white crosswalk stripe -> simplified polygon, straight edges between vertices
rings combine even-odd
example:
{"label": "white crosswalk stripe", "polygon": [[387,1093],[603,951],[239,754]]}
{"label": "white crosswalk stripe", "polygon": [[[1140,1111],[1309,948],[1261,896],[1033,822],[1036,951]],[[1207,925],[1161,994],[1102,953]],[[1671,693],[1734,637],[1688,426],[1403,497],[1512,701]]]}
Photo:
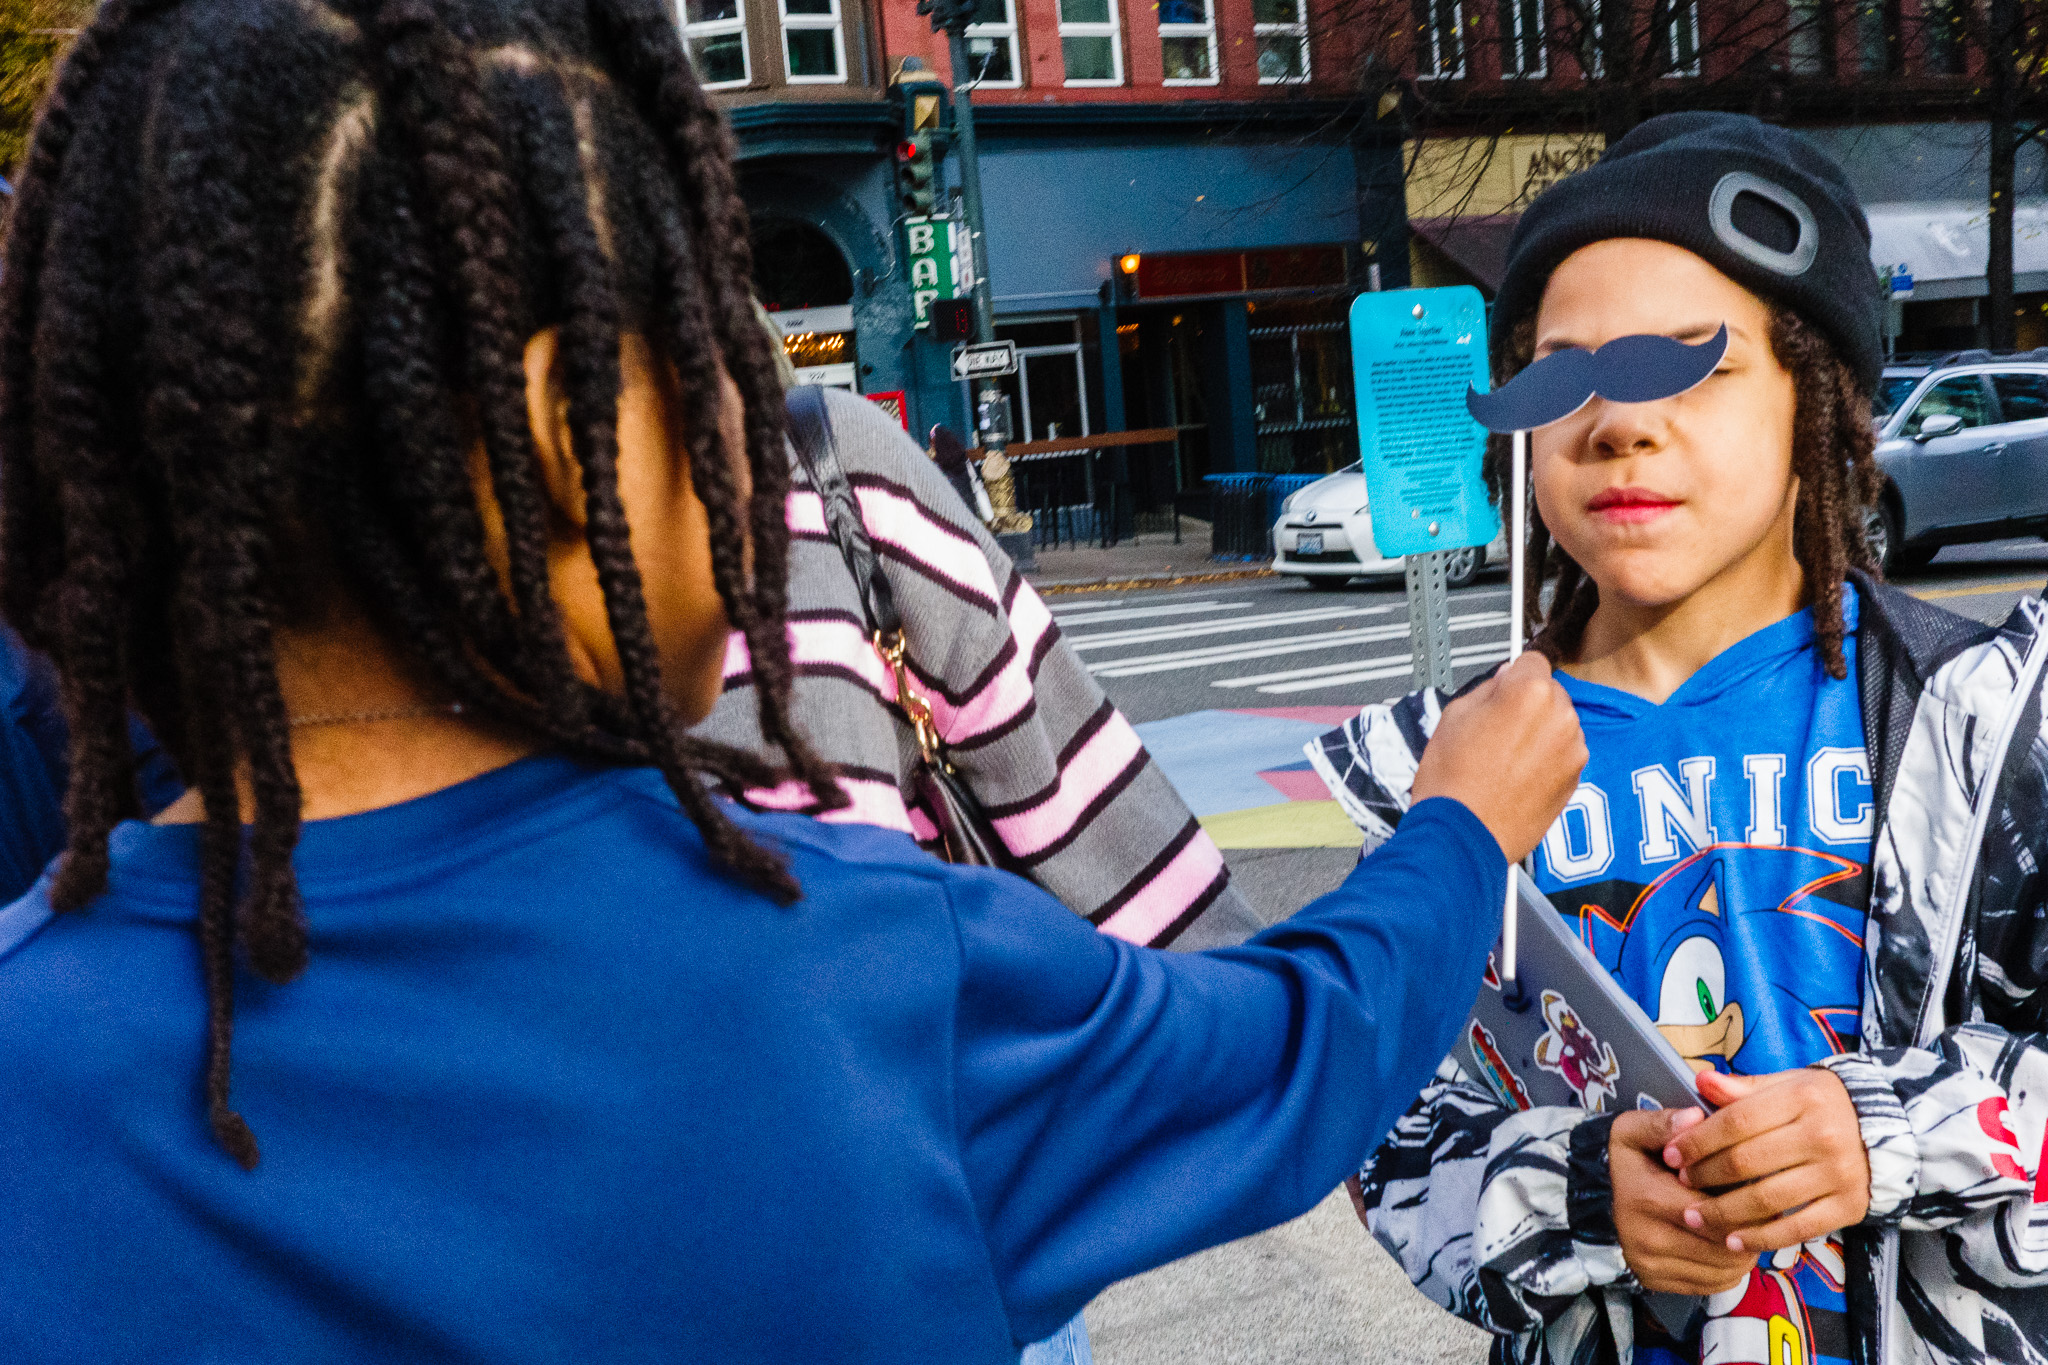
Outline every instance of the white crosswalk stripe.
{"label": "white crosswalk stripe", "polygon": [[[1349,706],[1407,690],[1411,678],[1410,626],[1405,596],[1383,584],[1337,594],[1311,593],[1291,584],[1243,588],[1232,586],[1176,593],[1123,593],[1097,601],[1049,600],[1063,637],[1120,706],[1128,703],[1149,718],[1165,697],[1176,715],[1208,706],[1299,707]],[[1460,681],[1505,656],[1507,586],[1497,580],[1451,595],[1453,663]]]}
{"label": "white crosswalk stripe", "polygon": [[[1409,676],[1412,671],[1412,655],[1402,654],[1363,662],[1363,667],[1307,670],[1216,680],[1210,685],[1225,688],[1254,688],[1264,694],[1284,694]],[[1454,647],[1450,653],[1454,668],[1483,664],[1507,659],[1506,641],[1490,641],[1483,643]]]}
{"label": "white crosswalk stripe", "polygon": [[1188,639],[1207,634],[1237,633],[1271,629],[1351,618],[1386,615],[1403,609],[1392,604],[1367,607],[1334,607],[1291,611],[1213,621],[1191,622],[1082,635],[1069,633],[1068,642],[1078,652],[1147,644],[1174,639]]}
{"label": "white crosswalk stripe", "polygon": [[1241,611],[1255,604],[1249,601],[1237,602],[1202,601],[1158,606],[1115,609],[1108,603],[1092,605],[1087,609],[1054,610],[1053,615],[1063,630],[1110,622],[1224,611]]}
{"label": "white crosswalk stripe", "polygon": [[[1410,632],[1406,621],[1371,627],[1354,627],[1275,640],[1173,651],[1161,654],[1139,655],[1089,664],[1090,672],[1103,677],[1125,677],[1183,669],[1207,667],[1290,654],[1356,647],[1393,640],[1405,640]],[[1451,618],[1450,628],[1455,631],[1505,627],[1509,617],[1502,611],[1469,614]],[[1291,677],[1323,672],[1341,672],[1359,667],[1363,661],[1354,658],[1339,664],[1297,671]],[[1235,685],[1234,680],[1215,683],[1216,686]]]}

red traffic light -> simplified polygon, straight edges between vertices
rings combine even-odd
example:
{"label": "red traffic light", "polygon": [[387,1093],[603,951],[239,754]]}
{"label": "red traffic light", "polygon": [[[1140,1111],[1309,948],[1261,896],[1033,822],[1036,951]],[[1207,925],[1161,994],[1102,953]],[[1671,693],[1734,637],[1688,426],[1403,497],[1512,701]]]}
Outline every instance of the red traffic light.
{"label": "red traffic light", "polygon": [[918,141],[906,139],[898,143],[896,149],[896,156],[899,162],[910,163],[917,159],[924,149]]}
{"label": "red traffic light", "polygon": [[948,340],[971,340],[974,335],[974,306],[970,299],[934,300],[928,307],[935,339]]}

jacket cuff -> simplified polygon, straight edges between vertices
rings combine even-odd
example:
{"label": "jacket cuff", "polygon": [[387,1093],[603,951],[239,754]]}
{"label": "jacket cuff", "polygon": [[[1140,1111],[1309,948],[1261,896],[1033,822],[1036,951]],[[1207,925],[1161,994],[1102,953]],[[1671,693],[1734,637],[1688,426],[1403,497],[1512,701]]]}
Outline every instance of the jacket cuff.
{"label": "jacket cuff", "polygon": [[1597,1115],[1574,1125],[1569,1138],[1566,1196],[1568,1225],[1575,1242],[1597,1246],[1619,1246],[1618,1232],[1613,1217],[1613,1186],[1609,1158],[1611,1129],[1618,1115]]}
{"label": "jacket cuff", "polygon": [[1842,1053],[1814,1064],[1833,1073],[1844,1085],[1854,1106],[1869,1166],[1870,1180],[1869,1208],[1864,1223],[1881,1226],[1898,1224],[1919,1191],[1921,1162],[1919,1144],[1905,1110],[1882,1067],[1869,1056]]}

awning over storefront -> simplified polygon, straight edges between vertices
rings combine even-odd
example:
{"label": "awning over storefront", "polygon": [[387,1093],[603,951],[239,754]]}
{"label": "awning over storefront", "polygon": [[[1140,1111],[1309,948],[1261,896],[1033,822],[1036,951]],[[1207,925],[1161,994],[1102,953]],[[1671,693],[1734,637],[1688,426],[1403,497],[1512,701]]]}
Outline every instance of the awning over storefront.
{"label": "awning over storefront", "polygon": [[[1985,296],[1989,248],[1989,213],[1983,202],[1922,201],[1907,203],[1879,203],[1865,206],[1872,233],[1872,263],[1886,274],[1902,264],[1912,276],[1914,301]],[[2048,200],[2020,201],[2015,213],[2014,240],[2015,287],[2018,292],[2048,291]]]}
{"label": "awning over storefront", "polygon": [[1505,269],[1509,242],[1519,216],[1516,212],[1413,220],[1409,227],[1473,278],[1490,294],[1498,292]]}

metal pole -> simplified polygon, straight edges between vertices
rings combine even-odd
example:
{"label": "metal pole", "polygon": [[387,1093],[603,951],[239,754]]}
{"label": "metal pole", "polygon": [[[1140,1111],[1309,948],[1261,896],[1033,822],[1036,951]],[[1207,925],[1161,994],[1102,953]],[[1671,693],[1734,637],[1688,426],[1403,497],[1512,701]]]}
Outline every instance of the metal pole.
{"label": "metal pole", "polygon": [[954,117],[960,163],[962,197],[974,268],[973,296],[977,341],[984,343],[995,341],[991,290],[986,265],[983,206],[975,126],[971,103],[973,85],[963,26],[948,26],[947,32],[954,83]]}
{"label": "metal pole", "polygon": [[1448,629],[1449,614],[1446,565],[1449,552],[1432,552],[1404,557],[1411,640],[1412,683],[1417,690],[1432,687],[1449,692],[1453,682]]}
{"label": "metal pole", "polygon": [[[946,25],[954,87],[954,117],[960,163],[961,190],[974,278],[973,295],[976,340],[980,343],[994,342],[992,292],[984,232],[984,212],[971,93],[973,82],[962,22]],[[1007,470],[1005,434],[999,429],[981,434],[981,441],[988,453],[985,458],[997,461],[1000,468]],[[985,403],[1000,396],[1000,387],[994,376],[983,380],[979,397]]]}

